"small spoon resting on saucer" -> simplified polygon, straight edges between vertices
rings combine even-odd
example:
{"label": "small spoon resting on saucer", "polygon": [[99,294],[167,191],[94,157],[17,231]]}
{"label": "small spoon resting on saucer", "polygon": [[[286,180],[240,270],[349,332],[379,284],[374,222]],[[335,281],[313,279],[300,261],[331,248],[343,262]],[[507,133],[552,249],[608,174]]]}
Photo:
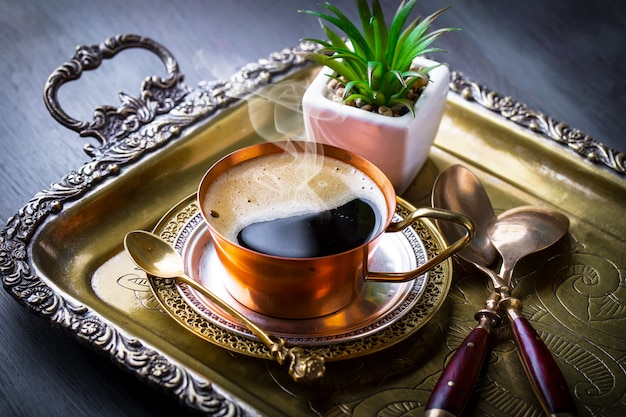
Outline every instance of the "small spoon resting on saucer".
{"label": "small spoon resting on saucer", "polygon": [[307,356],[301,347],[288,347],[283,339],[272,335],[265,331],[205,287],[190,277],[186,275],[182,258],[178,252],[168,243],[155,234],[144,231],[132,231],[125,236],[124,247],[135,264],[149,274],[163,278],[175,279],[188,285],[199,292],[243,324],[258,337],[269,349],[274,359],[280,364],[289,363],[289,373],[295,382],[308,382],[322,377],[325,372],[324,357],[315,356]]}

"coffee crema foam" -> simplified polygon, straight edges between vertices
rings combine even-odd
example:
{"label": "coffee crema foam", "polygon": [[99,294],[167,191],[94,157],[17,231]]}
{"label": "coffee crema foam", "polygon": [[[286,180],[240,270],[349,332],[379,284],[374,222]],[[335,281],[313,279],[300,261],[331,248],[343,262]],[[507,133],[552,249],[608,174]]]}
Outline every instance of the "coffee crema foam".
{"label": "coffee crema foam", "polygon": [[379,212],[383,219],[387,219],[387,207],[383,193],[369,176],[354,166],[334,158],[313,154],[301,153],[294,155],[287,153],[281,153],[261,156],[241,163],[230,168],[222,174],[208,187],[204,202],[209,222],[219,233],[232,242],[237,242],[237,235],[244,227],[254,223],[319,212],[339,207],[355,199],[363,199],[371,201]]}

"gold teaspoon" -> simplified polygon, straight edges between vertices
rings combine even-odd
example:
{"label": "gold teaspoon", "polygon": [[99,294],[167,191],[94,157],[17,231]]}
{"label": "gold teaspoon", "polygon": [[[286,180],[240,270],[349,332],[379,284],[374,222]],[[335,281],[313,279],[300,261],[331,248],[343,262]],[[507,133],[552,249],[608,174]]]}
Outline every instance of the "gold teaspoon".
{"label": "gold teaspoon", "polygon": [[321,378],[325,372],[324,358],[316,355],[307,356],[301,347],[288,347],[284,339],[270,334],[258,326],[208,289],[187,275],[185,271],[183,261],[179,253],[168,243],[155,234],[144,231],[132,231],[125,236],[124,247],[135,264],[149,274],[163,278],[175,279],[188,285],[206,297],[218,306],[241,322],[263,342],[269,349],[273,358],[280,364],[289,363],[289,373],[296,382],[306,382]]}

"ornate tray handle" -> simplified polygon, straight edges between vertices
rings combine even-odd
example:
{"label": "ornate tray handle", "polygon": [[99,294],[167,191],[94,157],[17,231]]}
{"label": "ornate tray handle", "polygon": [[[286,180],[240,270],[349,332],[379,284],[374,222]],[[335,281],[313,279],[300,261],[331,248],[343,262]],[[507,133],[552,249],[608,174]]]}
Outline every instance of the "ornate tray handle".
{"label": "ornate tray handle", "polygon": [[[111,143],[120,140],[153,120],[157,115],[169,112],[190,90],[183,82],[184,75],[179,71],[178,64],[170,52],[160,44],[148,38],[136,35],[129,34],[113,36],[98,45],[86,46],[78,46],[76,52],[72,58],[57,69],[49,76],[44,89],[44,101],[49,112],[60,124],[79,133],[83,137],[89,136],[97,139],[101,143],[98,149],[89,143],[84,146],[84,151],[93,158]],[[120,91],[121,107],[101,106],[94,109],[94,119],[88,122],[75,120],[64,112],[57,100],[57,91],[64,83],[80,78],[83,72],[98,68],[104,59],[111,59],[119,52],[129,48],[144,48],[156,54],[166,66],[167,75],[166,79],[156,76],[148,77],[142,82],[140,98],[134,98]]]}

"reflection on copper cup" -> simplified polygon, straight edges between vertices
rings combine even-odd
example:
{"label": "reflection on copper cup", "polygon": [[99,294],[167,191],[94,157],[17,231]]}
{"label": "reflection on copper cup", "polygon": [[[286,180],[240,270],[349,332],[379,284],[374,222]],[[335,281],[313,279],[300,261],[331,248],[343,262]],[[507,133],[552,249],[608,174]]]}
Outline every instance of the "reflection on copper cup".
{"label": "reflection on copper cup", "polygon": [[[248,308],[270,316],[295,319],[317,317],[333,313],[345,307],[359,296],[367,280],[406,281],[419,276],[467,244],[473,235],[473,228],[469,219],[461,215],[437,209],[419,209],[400,223],[391,223],[396,207],[396,194],[389,180],[376,166],[360,156],[336,147],[308,142],[269,142],[245,147],[226,156],[212,166],[205,174],[199,186],[197,199],[219,257],[230,277],[224,284],[233,297]],[[298,258],[270,255],[246,248],[233,239],[228,239],[213,226],[211,220],[211,208],[205,205],[207,191],[214,182],[229,169],[245,161],[271,154],[281,154],[287,152],[298,155],[312,152],[347,163],[366,174],[382,192],[386,206],[386,214],[383,227],[366,242],[346,251],[318,257]],[[368,263],[383,233],[387,231],[398,231],[407,227],[419,217],[430,217],[457,222],[467,229],[467,235],[415,270],[401,273],[382,273],[369,271]]]}

